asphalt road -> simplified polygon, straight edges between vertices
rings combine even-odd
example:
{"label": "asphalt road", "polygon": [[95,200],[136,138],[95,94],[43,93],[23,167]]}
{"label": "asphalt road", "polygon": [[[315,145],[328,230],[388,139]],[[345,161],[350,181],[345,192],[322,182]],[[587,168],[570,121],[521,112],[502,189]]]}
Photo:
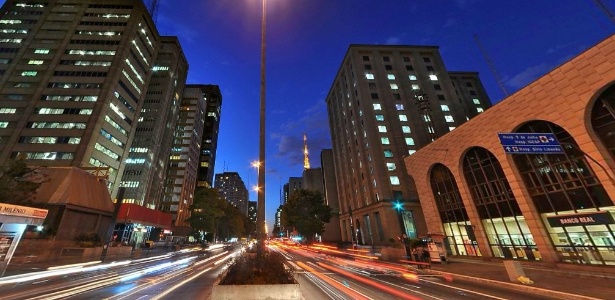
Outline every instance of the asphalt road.
{"label": "asphalt road", "polygon": [[[108,264],[99,264],[95,263],[21,275],[0,278],[0,299],[43,299],[47,300],[60,299],[106,299],[110,300],[155,299],[207,299],[210,295],[214,283],[227,266],[229,260],[241,250],[237,248],[218,248],[206,250],[176,252],[137,260],[115,262]],[[287,259],[287,266],[292,269],[299,284],[304,299],[353,299],[437,299],[441,300],[458,299],[554,299],[548,297],[507,289],[497,286],[470,282],[456,281],[450,282],[441,277],[429,275],[419,271],[413,271],[404,266],[371,260],[338,251],[336,255],[324,254],[320,251],[303,247],[288,247],[272,245],[271,250],[281,252]]]}

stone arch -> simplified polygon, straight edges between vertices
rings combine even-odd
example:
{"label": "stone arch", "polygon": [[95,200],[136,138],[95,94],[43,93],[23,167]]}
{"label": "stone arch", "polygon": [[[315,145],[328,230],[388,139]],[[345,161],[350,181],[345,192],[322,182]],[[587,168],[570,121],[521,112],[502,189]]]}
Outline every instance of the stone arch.
{"label": "stone arch", "polygon": [[446,237],[448,251],[454,255],[464,255],[479,256],[480,254],[475,235],[473,226],[471,223],[453,174],[447,167],[442,164],[438,163],[431,168],[430,175],[430,184],[436,205],[444,230]]}
{"label": "stone arch", "polygon": [[[585,153],[580,149],[572,136],[560,126],[548,121],[537,120],[525,123],[515,131],[519,133],[554,133],[565,151],[561,154],[513,154],[514,162],[537,211],[541,216],[555,248],[563,261],[575,263],[602,264],[615,264],[615,258],[606,254],[611,251],[615,251],[615,231],[611,210],[613,203],[587,161]],[[583,222],[583,220],[605,220],[593,223]],[[579,223],[567,223],[567,220],[579,221]]]}
{"label": "stone arch", "polygon": [[535,242],[508,181],[498,160],[491,152],[484,148],[476,146],[469,149],[462,158],[462,170],[473,202],[486,234],[493,255],[497,257],[534,260],[540,257]]}
{"label": "stone arch", "polygon": [[615,159],[615,84],[611,84],[611,85],[599,93],[595,100],[591,105],[590,115],[588,121],[590,124],[593,131],[601,142],[610,155],[611,159]]}

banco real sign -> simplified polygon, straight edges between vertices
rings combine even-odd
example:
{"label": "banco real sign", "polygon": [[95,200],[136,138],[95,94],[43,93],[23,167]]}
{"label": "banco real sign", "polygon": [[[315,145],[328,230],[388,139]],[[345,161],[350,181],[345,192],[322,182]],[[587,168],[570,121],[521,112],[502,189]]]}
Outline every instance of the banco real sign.
{"label": "banco real sign", "polygon": [[610,212],[606,211],[601,211],[603,212],[562,215],[546,217],[551,227],[567,227],[571,226],[594,225],[606,225],[615,223],[612,216]]}

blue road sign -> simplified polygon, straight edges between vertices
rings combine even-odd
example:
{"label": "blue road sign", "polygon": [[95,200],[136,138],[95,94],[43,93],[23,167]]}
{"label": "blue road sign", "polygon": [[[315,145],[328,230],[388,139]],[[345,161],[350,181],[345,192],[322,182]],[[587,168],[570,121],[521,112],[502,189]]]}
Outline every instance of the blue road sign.
{"label": "blue road sign", "polygon": [[498,133],[498,136],[503,147],[506,153],[511,154],[563,154],[563,150],[554,133]]}

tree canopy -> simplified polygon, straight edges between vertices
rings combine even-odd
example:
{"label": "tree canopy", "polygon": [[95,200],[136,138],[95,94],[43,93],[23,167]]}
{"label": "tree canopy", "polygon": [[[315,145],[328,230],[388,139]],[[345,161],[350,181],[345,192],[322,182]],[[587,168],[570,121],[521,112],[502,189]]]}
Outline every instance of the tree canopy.
{"label": "tree canopy", "polygon": [[302,235],[307,238],[308,242],[312,242],[315,235],[324,233],[324,224],[330,221],[331,215],[331,208],[325,204],[323,196],[320,192],[310,190],[300,189],[291,194],[285,205],[282,206],[282,214],[281,219],[283,226],[293,227]]}
{"label": "tree canopy", "polygon": [[45,178],[39,174],[40,168],[28,167],[23,159],[9,159],[2,165],[0,165],[0,192],[0,202],[19,205],[27,205],[31,203],[31,198],[35,192],[45,180]]}
{"label": "tree canopy", "polygon": [[191,215],[188,221],[197,238],[200,239],[207,232],[207,239],[211,241],[214,237],[220,240],[224,240],[233,237],[240,237],[245,235],[247,218],[239,209],[220,197],[216,188],[198,188],[195,194],[193,203],[191,207]]}

